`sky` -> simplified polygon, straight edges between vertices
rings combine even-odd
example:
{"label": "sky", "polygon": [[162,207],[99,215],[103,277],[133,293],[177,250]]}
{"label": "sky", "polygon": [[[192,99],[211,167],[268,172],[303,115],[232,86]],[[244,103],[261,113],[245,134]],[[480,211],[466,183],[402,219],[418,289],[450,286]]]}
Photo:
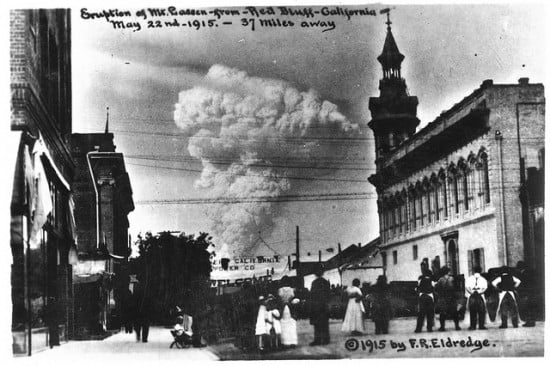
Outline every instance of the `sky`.
{"label": "sky", "polygon": [[[353,243],[366,243],[378,236],[376,192],[367,179],[374,171],[374,145],[369,123],[368,98],[378,95],[378,83],[383,70],[375,59],[381,52],[386,33],[385,17],[378,12],[387,6],[367,5],[377,16],[335,17],[336,27],[332,30],[294,28],[250,28],[239,25],[240,17],[232,18],[234,24],[194,31],[190,28],[121,30],[102,19],[82,19],[78,8],[73,8],[73,133],[103,132],[109,106],[109,130],[114,133],[117,151],[124,153],[137,208],[129,215],[132,236],[148,231],[179,230],[189,233],[210,232],[218,248],[242,255],[294,254],[295,231],[299,225],[302,260],[316,260],[320,249],[324,260],[333,255],[338,243],[344,248]],[[494,4],[490,5],[394,5],[391,11],[392,31],[401,52],[406,56],[401,69],[411,95],[419,97],[418,116],[422,127],[477,88],[486,78],[498,83],[516,83],[520,77],[529,77],[532,83],[545,81],[545,12],[538,6]],[[205,199],[224,202],[205,205]],[[103,10],[89,6],[90,12]]]}

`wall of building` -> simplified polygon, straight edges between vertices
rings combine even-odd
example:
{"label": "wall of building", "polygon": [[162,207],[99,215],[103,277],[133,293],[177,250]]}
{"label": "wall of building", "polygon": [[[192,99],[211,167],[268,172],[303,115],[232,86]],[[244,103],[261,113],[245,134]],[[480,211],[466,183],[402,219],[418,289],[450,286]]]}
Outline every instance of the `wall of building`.
{"label": "wall of building", "polygon": [[[524,172],[530,166],[540,167],[538,152],[544,147],[544,91],[542,84],[528,84],[521,81],[519,85],[495,85],[486,91],[488,106],[491,110],[490,119],[490,124],[493,136],[498,130],[503,138],[493,140],[493,149],[498,155],[499,150],[503,154],[493,159],[491,168],[502,175],[502,184],[500,176],[496,177],[495,206],[503,226],[498,235],[498,240],[508,246],[506,257],[508,265],[516,265],[517,262],[533,255],[533,244],[529,237],[525,235],[524,228],[525,222],[523,218],[525,208],[522,204],[520,197],[520,189],[522,184],[521,157],[525,160]],[[500,157],[502,166],[497,165]]]}
{"label": "wall of building", "polygon": [[[10,45],[11,129],[24,131],[26,149],[31,150],[37,144],[44,146],[45,152],[40,158],[43,163],[51,195],[52,209],[39,234],[40,240],[35,247],[25,250],[21,241],[11,241],[14,264],[12,271],[12,297],[14,301],[14,314],[12,327],[15,353],[31,353],[39,349],[58,344],[66,340],[72,324],[71,267],[68,262],[68,252],[73,239],[69,234],[69,189],[64,182],[71,184],[74,166],[67,143],[71,132],[71,74],[70,11],[61,9],[44,10],[10,10]],[[29,282],[31,295],[13,293],[21,290],[25,281]],[[27,221],[27,228],[31,221],[28,206],[20,218]],[[22,227],[16,232],[12,232],[12,237],[26,237]],[[25,314],[18,309],[21,298],[25,298]],[[30,265],[25,272],[23,259]],[[25,188],[25,179],[17,182]],[[28,328],[32,328],[31,337],[28,337]]]}
{"label": "wall of building", "polygon": [[[501,265],[498,259],[497,250],[498,245],[496,237],[496,220],[493,213],[481,217],[477,222],[468,221],[458,225],[449,225],[447,229],[437,230],[422,236],[394,245],[386,247],[382,251],[386,253],[386,275],[389,281],[408,281],[415,280],[420,274],[421,269],[420,265],[423,259],[428,258],[429,265],[439,255],[441,266],[446,265],[447,259],[445,245],[441,236],[450,231],[458,231],[458,242],[459,273],[468,274],[470,270],[469,266],[468,251],[476,249],[483,248],[484,254],[485,271]],[[413,256],[413,248],[416,244],[418,252],[416,260]],[[397,264],[393,262],[393,251],[397,251]]]}
{"label": "wall of building", "polygon": [[[441,235],[455,227],[460,227],[459,244],[461,249],[465,238],[471,237],[476,243],[476,234],[488,239],[484,244],[485,256],[492,258],[487,264],[488,268],[505,265],[515,265],[518,261],[535,257],[534,241],[530,236],[528,208],[521,202],[520,191],[522,184],[521,156],[525,162],[524,171],[532,165],[542,170],[544,139],[539,131],[544,131],[544,93],[542,85],[522,82],[518,85],[492,85],[491,81],[482,83],[481,91],[476,91],[468,102],[448,116],[449,123],[465,116],[473,106],[482,105],[490,111],[487,132],[435,162],[429,164],[379,193],[379,199],[382,247],[387,252],[388,268],[392,267],[392,251],[399,247],[398,253],[412,250],[412,245],[418,245],[418,250],[425,246],[430,250],[439,250],[439,256],[444,247]],[[477,155],[482,151],[487,154],[490,202],[485,202],[482,196],[475,195],[468,208],[462,203],[457,214],[453,207],[446,218],[434,218],[413,229],[411,224],[406,230],[387,229],[396,225],[391,221],[386,202],[405,190],[428,179],[442,168],[447,171],[451,164],[457,165],[461,159],[468,160],[468,156]],[[442,132],[446,125],[445,121],[440,121],[437,126],[432,127],[386,158],[385,166],[394,162],[396,158],[405,156],[410,149],[429,137]],[[419,272],[419,264],[408,258],[396,269],[388,270],[389,280],[411,270]],[[461,273],[467,258],[462,251],[460,261]],[[475,192],[479,190],[481,181],[472,181]],[[477,224],[490,218],[490,226]],[[420,261],[423,254],[418,254]]]}

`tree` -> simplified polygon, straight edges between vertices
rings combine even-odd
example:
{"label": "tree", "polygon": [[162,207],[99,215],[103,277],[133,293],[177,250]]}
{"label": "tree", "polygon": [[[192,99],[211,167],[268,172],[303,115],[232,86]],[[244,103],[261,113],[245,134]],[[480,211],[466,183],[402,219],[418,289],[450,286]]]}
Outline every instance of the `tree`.
{"label": "tree", "polygon": [[177,306],[182,306],[191,313],[197,312],[200,307],[204,307],[208,294],[210,274],[212,269],[210,260],[211,256],[207,249],[213,245],[211,236],[206,233],[200,233],[196,238],[194,234],[187,235],[183,232],[177,237],[168,232],[163,232],[155,236],[148,233],[144,237],[138,236],[138,243],[139,256],[130,261],[132,273],[136,274],[146,293],[152,300],[152,306],[154,314],[151,314],[153,320],[164,322],[169,319],[170,312]]}

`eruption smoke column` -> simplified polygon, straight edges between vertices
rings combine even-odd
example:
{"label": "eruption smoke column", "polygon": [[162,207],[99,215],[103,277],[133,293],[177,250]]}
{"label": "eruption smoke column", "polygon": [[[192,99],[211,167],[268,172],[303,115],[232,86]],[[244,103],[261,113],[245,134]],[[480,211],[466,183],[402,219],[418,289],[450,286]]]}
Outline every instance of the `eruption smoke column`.
{"label": "eruption smoke column", "polygon": [[[346,153],[341,145],[320,143],[323,139],[353,137],[360,129],[339,112],[335,104],[322,100],[313,89],[303,93],[284,81],[249,76],[246,72],[220,65],[212,65],[201,85],[180,92],[174,115],[175,123],[185,132],[191,134],[188,147],[189,154],[202,162],[203,170],[196,186],[208,189],[212,198],[236,198],[267,197],[275,199],[291,189],[288,177],[292,171],[302,176],[317,174],[314,169],[298,170],[292,166],[306,163],[311,166],[314,156],[341,156]],[[235,204],[216,204],[208,207],[208,215],[213,224],[212,230],[236,255],[247,251],[257,238],[259,229],[264,233],[272,226],[277,206],[270,202],[248,202]]]}

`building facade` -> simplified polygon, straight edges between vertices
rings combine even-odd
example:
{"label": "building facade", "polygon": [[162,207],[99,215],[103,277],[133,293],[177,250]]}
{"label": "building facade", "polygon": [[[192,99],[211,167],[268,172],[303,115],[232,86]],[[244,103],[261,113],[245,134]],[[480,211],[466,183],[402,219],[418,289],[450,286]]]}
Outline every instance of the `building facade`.
{"label": "building facade", "polygon": [[70,11],[65,9],[37,10],[10,10],[11,134],[8,139],[17,143],[15,164],[11,202],[11,219],[10,242],[13,260],[11,269],[13,350],[15,354],[29,355],[34,351],[60,344],[68,339],[72,323],[72,268],[69,258],[70,249],[74,245],[72,224],[71,195],[74,165],[68,144],[72,129],[71,110],[71,62]]}
{"label": "building facade", "polygon": [[455,275],[470,275],[474,266],[479,265],[483,271],[506,265],[515,266],[520,260],[544,274],[544,205],[543,201],[545,102],[543,84],[531,84],[527,78],[520,79],[518,84],[500,85],[487,80],[471,93],[422,129],[416,132],[419,121],[416,115],[417,98],[409,95],[405,81],[401,76],[401,64],[404,57],[399,51],[388,20],[387,35],[382,54],[378,58],[383,70],[383,77],[380,81],[380,96],[371,98],[369,103],[372,119],[369,123],[375,137],[376,159],[376,173],[368,179],[377,189],[380,232],[380,250],[389,281],[413,280],[420,274],[421,262],[435,269],[446,264]]}
{"label": "building facade", "polygon": [[131,185],[125,166],[123,154],[116,151],[112,133],[72,134],[72,152],[75,162],[74,195],[78,261],[74,267],[73,280],[75,299],[75,338],[84,339],[107,336],[107,330],[120,328],[120,316],[123,312],[124,302],[128,300],[129,276],[128,260],[131,253],[128,231],[129,226],[128,215],[134,208]]}

